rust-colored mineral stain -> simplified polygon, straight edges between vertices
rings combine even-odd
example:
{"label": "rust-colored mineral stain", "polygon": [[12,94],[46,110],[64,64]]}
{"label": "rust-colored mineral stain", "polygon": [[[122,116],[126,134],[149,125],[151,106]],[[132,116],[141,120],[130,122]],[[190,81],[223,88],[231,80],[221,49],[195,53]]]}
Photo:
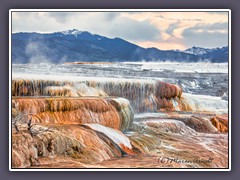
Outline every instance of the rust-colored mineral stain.
{"label": "rust-colored mineral stain", "polygon": [[27,98],[15,97],[12,102],[13,106],[13,111],[17,110],[23,112],[25,111],[32,115],[32,123],[51,123],[74,124],[97,123],[111,128],[124,130],[129,123],[124,121],[131,121],[131,120],[122,115],[122,108],[131,108],[126,105],[126,107],[122,107],[119,103],[113,100],[104,98],[55,98],[39,98],[29,97]]}
{"label": "rust-colored mineral stain", "polygon": [[176,85],[164,82],[158,81],[157,84],[156,93],[156,97],[169,99],[172,98],[178,97],[180,98],[182,94],[182,89]]}
{"label": "rust-colored mineral stain", "polygon": [[129,155],[135,155],[138,154],[131,149],[127,147],[122,144],[120,144],[120,148],[126,153]]}
{"label": "rust-colored mineral stain", "polygon": [[43,125],[34,125],[31,130],[35,132],[32,136],[26,131],[22,131],[18,133],[13,133],[12,138],[12,166],[16,168],[22,168],[37,165],[41,165],[41,158],[48,158],[49,162],[47,163],[51,163],[51,157],[55,157],[63,155],[76,159],[83,163],[89,164],[103,161],[114,157],[121,156],[120,150],[104,139],[100,136],[93,130],[87,129],[77,125],[72,125],[48,124]]}
{"label": "rust-colored mineral stain", "polygon": [[220,131],[218,132],[228,132],[228,114],[222,114],[224,115],[219,115],[212,118],[210,120],[215,127]]}
{"label": "rust-colored mineral stain", "polygon": [[[228,114],[218,115],[201,112],[195,115],[192,111],[197,111],[196,105],[183,96],[181,87],[169,83],[158,81],[130,81],[122,82],[108,81],[100,82],[93,80],[74,82],[55,80],[18,80],[12,80],[12,116],[16,117],[19,112],[27,112],[32,118],[32,123],[30,129],[27,124],[22,124],[19,131],[12,129],[12,164],[13,168],[37,167],[44,168],[126,168],[226,168],[228,164]],[[165,118],[143,119],[132,124],[133,118],[132,106],[136,113],[145,112],[163,112]],[[211,163],[194,162],[196,163],[161,162],[161,157],[192,161],[195,158],[214,158]],[[73,64],[84,64],[87,62],[81,62]],[[91,124],[96,124],[94,129]],[[83,99],[78,96],[85,96]],[[130,130],[124,134],[125,130]],[[115,97],[107,97],[109,95]]]}
{"label": "rust-colored mineral stain", "polygon": [[157,103],[158,101],[158,109],[161,111],[174,111],[174,109],[173,105],[171,101],[165,98],[161,98],[163,99],[158,99]]}

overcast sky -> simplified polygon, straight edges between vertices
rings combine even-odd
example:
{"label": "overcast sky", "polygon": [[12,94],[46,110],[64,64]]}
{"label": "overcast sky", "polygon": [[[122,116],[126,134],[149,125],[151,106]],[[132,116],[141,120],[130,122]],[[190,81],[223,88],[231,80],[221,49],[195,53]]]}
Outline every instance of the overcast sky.
{"label": "overcast sky", "polygon": [[45,33],[62,31],[72,29],[77,29],[83,31],[88,31],[94,34],[106,36],[110,38],[119,37],[143,47],[155,47],[163,50],[170,49],[178,49],[183,50],[193,46],[208,47],[206,48],[220,47],[228,45],[228,12],[12,12],[12,32],[38,32]]}

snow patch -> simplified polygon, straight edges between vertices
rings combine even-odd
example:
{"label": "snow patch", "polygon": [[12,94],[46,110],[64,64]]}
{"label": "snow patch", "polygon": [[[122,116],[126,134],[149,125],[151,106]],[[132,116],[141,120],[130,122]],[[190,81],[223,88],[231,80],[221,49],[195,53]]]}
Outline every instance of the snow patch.
{"label": "snow patch", "polygon": [[61,33],[65,35],[74,35],[76,37],[82,33],[83,32],[76,29],[71,29],[73,30],[62,31]]}

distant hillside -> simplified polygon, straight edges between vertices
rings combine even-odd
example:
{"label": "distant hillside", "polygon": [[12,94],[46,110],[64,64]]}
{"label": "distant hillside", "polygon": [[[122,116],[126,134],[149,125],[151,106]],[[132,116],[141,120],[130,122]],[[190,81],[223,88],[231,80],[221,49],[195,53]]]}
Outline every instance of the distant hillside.
{"label": "distant hillside", "polygon": [[228,46],[227,46],[220,48],[211,48],[213,49],[197,47],[193,46],[193,47],[188,49],[184,51],[183,52],[196,55],[202,58],[203,59],[207,59],[211,61],[212,62],[228,62],[229,53],[228,52]]}
{"label": "distant hillside", "polygon": [[201,48],[201,54],[196,50],[198,47],[191,48],[184,51],[168,50],[160,50],[156,48],[144,48],[119,38],[113,38],[113,39],[83,31],[75,30],[71,30],[46,34],[34,33],[16,33],[12,34],[12,63],[34,63],[45,62],[58,63],[78,61],[90,62],[93,61],[103,61],[108,62],[121,61],[167,61],[190,62],[195,62],[204,60],[208,60],[212,62],[228,62],[228,47],[209,49]]}

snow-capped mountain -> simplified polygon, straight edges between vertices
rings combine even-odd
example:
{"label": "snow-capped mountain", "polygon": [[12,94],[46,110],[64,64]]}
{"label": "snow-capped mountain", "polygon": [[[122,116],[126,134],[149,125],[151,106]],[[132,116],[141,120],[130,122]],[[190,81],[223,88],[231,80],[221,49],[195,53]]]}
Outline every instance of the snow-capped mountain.
{"label": "snow-capped mountain", "polygon": [[76,29],[71,29],[73,30],[69,30],[58,32],[63,34],[66,35],[72,35],[76,36],[81,34],[83,32]]}
{"label": "snow-capped mountain", "polygon": [[214,48],[205,48],[193,46],[192,48],[187,49],[184,51],[183,52],[199,56],[203,58],[204,59],[209,60],[213,62],[219,62],[226,61],[227,58],[228,60],[228,46],[226,46],[219,48],[220,47]]}
{"label": "snow-capped mountain", "polygon": [[72,29],[72,30],[61,31],[59,32],[53,33],[56,34],[59,36],[73,36],[77,38],[80,34],[81,36],[81,33],[84,31],[80,31],[76,29]]}
{"label": "snow-capped mountain", "polygon": [[156,48],[144,48],[120,38],[110,38],[84,31],[80,31],[76,29],[45,34],[37,33],[31,33],[21,32],[12,34],[12,63],[23,63],[40,62],[45,61],[55,63],[59,63],[77,61],[109,61],[113,62],[132,61],[167,61],[190,62],[195,62],[204,60],[208,60],[214,62],[228,62],[228,46],[224,49],[220,48],[216,48],[217,51],[214,50],[194,47],[185,51],[173,50],[160,50]]}
{"label": "snow-capped mountain", "polygon": [[191,48],[189,48],[184,51],[183,52],[196,55],[202,55],[207,53],[212,50],[208,48],[203,48],[194,46]]}

